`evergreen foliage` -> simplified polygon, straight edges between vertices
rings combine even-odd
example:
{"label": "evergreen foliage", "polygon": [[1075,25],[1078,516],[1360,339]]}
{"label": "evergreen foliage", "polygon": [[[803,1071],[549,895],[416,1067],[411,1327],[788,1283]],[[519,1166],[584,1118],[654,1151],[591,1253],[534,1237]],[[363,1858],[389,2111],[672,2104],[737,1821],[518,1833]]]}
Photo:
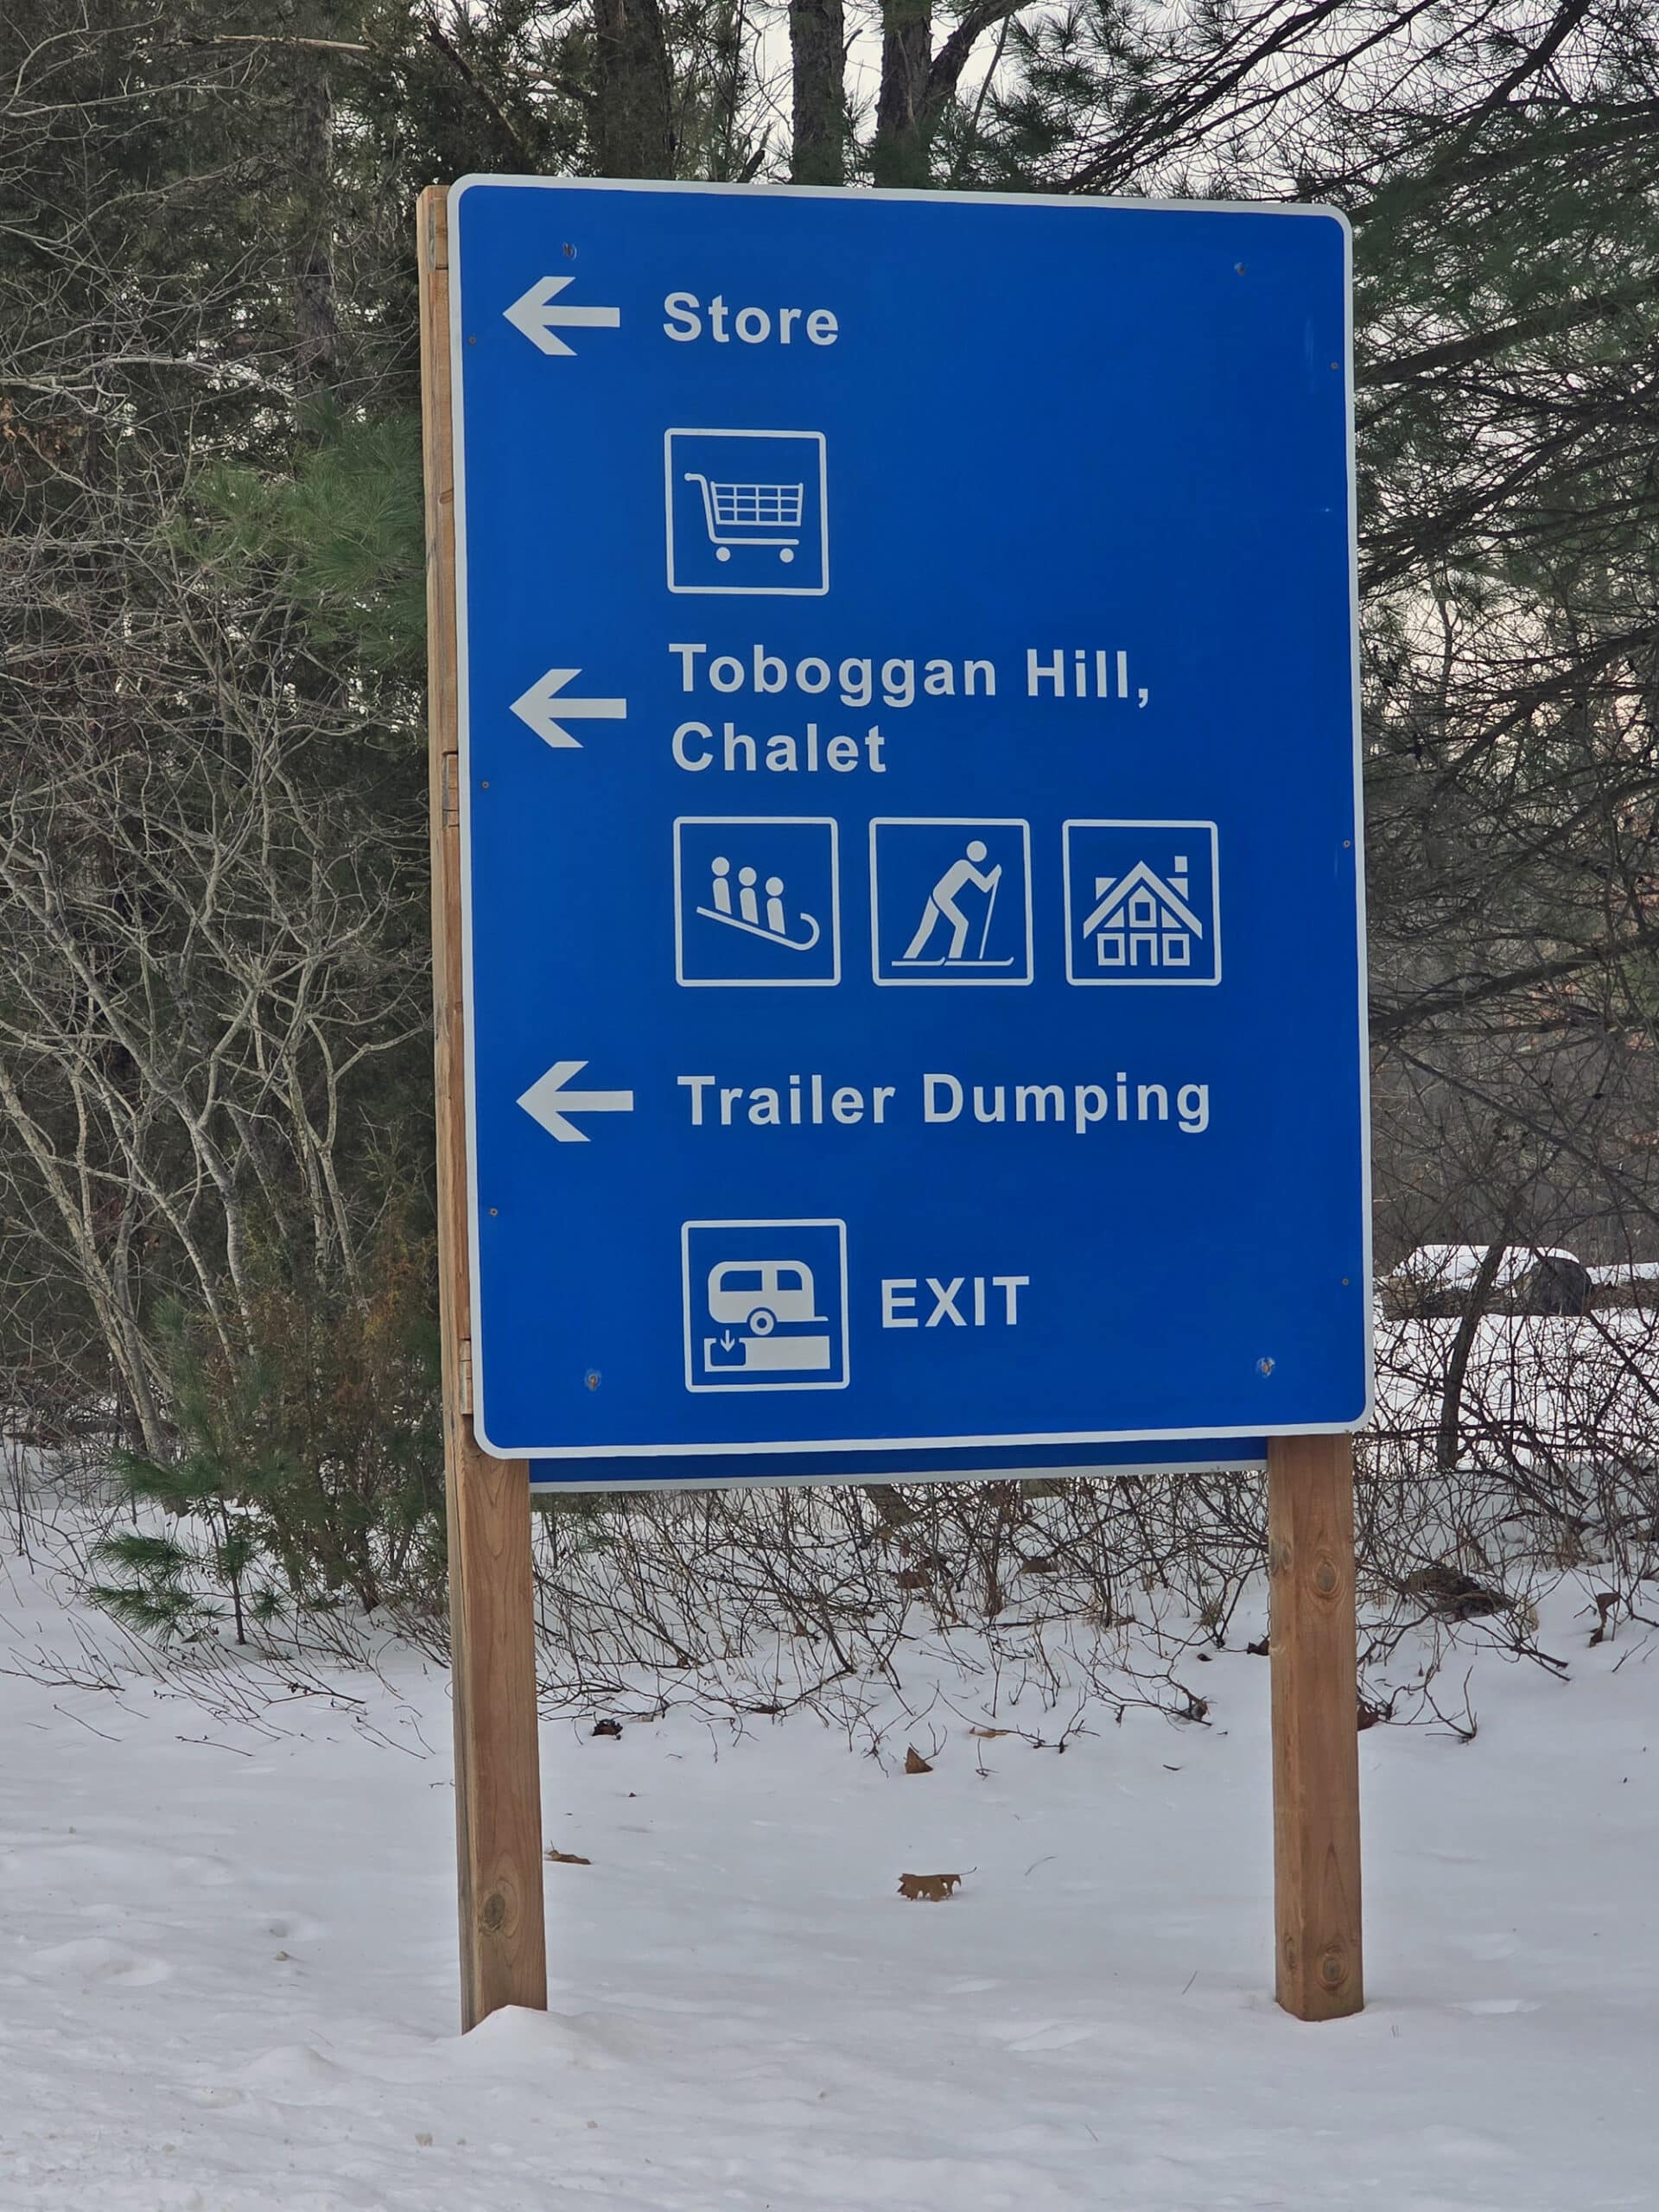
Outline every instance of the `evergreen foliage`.
{"label": "evergreen foliage", "polygon": [[419,418],[410,413],[344,419],[331,404],[315,410],[288,470],[230,461],[213,463],[191,480],[174,542],[228,594],[282,595],[294,610],[313,652],[366,675],[418,683],[423,672],[425,645],[425,567]]}
{"label": "evergreen foliage", "polygon": [[436,1408],[437,1344],[429,1294],[430,1253],[388,1233],[372,1255],[372,1286],[363,1297],[343,1296],[325,1284],[264,1283],[249,1301],[246,1338],[227,1349],[214,1331],[175,1308],[162,1317],[174,1445],[163,1457],[120,1452],[115,1468],[130,1506],[158,1510],[179,1532],[124,1531],[105,1541],[99,1560],[125,1571],[124,1583],[100,1585],[93,1594],[133,1625],[171,1635],[194,1632],[220,1612],[201,1592],[223,1592],[240,1643],[248,1628],[349,1603],[368,1613],[385,1605],[429,1609],[442,1588],[442,1512]]}

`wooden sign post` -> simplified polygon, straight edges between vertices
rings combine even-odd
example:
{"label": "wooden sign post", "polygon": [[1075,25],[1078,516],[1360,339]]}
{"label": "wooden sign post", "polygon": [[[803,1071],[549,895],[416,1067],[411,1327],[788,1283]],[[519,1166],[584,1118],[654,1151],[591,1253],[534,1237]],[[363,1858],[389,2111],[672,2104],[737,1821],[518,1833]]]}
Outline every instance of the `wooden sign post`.
{"label": "wooden sign post", "polygon": [[[451,1601],[463,2030],[505,2005],[545,2009],[546,1986],[529,1465],[482,1451],[474,1425],[460,821],[456,531],[447,194],[433,187],[420,197],[419,245],[428,578],[432,881],[442,1386]],[[1275,1438],[1268,1451],[1277,2001],[1299,2019],[1329,2019],[1358,2012],[1363,2003],[1357,1726],[1354,1522],[1351,1438],[1342,1433]],[[546,310],[590,327],[617,321],[614,308]],[[647,1458],[633,1462],[642,1479],[659,1471]]]}
{"label": "wooden sign post", "polygon": [[463,2032],[504,2005],[546,2009],[546,1973],[529,1471],[524,1462],[496,1460],[480,1450],[473,1432],[459,821],[456,584],[446,194],[435,186],[420,196],[419,238],[429,640],[429,703],[439,1249],[444,1444],[450,1594]]}
{"label": "wooden sign post", "polygon": [[1268,1444],[1268,1542],[1277,2001],[1305,2021],[1357,2013],[1363,2007],[1352,1440],[1339,1434],[1273,1438]]}

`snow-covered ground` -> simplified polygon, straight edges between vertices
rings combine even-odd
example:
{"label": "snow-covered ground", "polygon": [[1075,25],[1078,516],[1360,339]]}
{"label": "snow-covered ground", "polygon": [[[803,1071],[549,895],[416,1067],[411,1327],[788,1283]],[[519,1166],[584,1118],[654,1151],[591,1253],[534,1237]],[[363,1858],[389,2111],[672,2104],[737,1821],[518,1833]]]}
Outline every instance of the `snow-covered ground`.
{"label": "snow-covered ground", "polygon": [[[1299,2025],[1272,2005],[1267,1663],[1243,1650],[1261,1621],[1236,1623],[1233,1648],[1180,1670],[1210,1700],[1206,1726],[1099,1707],[1058,1752],[1054,1715],[977,1706],[910,1723],[889,1698],[881,1743],[809,1715],[709,1726],[687,1713],[594,1739],[588,1715],[549,1721],[543,1734],[547,1840],[593,1863],[548,1865],[551,2012],[500,2015],[464,2041],[454,2034],[452,1796],[446,1677],[416,1656],[232,1720],[161,1682],[79,1688],[78,1618],[48,1582],[0,1555],[0,1662],[48,1679],[0,1676],[0,2205],[7,2212],[995,2212],[1370,2209],[1395,2212],[1597,2212],[1659,2201],[1659,1945],[1652,1840],[1659,1829],[1659,1657],[1630,1624],[1598,1649],[1565,1599],[1541,1630],[1571,1681],[1485,1652],[1469,1687],[1478,1738],[1380,1726],[1363,1735],[1370,2007],[1346,2024]],[[901,1901],[900,1872],[963,1873],[948,1904]],[[906,1694],[925,1703],[938,1661],[906,1646]],[[934,1758],[930,1774],[902,1770],[907,1742]],[[973,1737],[969,1719],[1027,1732]]]}

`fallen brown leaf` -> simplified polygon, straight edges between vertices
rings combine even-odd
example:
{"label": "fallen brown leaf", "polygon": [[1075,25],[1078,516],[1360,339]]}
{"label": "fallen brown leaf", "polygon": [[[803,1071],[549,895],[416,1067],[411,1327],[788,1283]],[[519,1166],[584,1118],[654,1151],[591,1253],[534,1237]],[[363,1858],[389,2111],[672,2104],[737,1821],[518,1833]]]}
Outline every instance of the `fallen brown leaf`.
{"label": "fallen brown leaf", "polygon": [[1017,1732],[1010,1729],[988,1726],[974,1726],[969,1730],[971,1736],[988,1739],[995,1739],[1007,1737]]}
{"label": "fallen brown leaf", "polygon": [[921,1756],[913,1745],[907,1748],[905,1763],[905,1771],[908,1774],[924,1774],[934,1771],[931,1764]]}
{"label": "fallen brown leaf", "polygon": [[960,1872],[925,1875],[906,1872],[899,1876],[898,1889],[899,1897],[913,1900],[945,1901],[963,1879]]}
{"label": "fallen brown leaf", "polygon": [[591,1866],[591,1860],[582,1856],[561,1851],[554,1847],[549,1847],[544,1853],[545,1859],[550,1862],[583,1866]]}

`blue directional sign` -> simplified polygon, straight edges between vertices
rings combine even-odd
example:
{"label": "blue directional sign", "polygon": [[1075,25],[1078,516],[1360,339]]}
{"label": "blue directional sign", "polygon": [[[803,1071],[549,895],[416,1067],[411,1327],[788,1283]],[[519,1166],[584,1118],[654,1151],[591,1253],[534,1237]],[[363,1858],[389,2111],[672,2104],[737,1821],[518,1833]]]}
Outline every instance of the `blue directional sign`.
{"label": "blue directional sign", "polygon": [[1270,1433],[1356,1427],[1369,1411],[1370,1296],[1346,229],[1325,210],[470,178],[451,194],[476,1424],[486,1447],[567,1484],[1255,1462]]}

